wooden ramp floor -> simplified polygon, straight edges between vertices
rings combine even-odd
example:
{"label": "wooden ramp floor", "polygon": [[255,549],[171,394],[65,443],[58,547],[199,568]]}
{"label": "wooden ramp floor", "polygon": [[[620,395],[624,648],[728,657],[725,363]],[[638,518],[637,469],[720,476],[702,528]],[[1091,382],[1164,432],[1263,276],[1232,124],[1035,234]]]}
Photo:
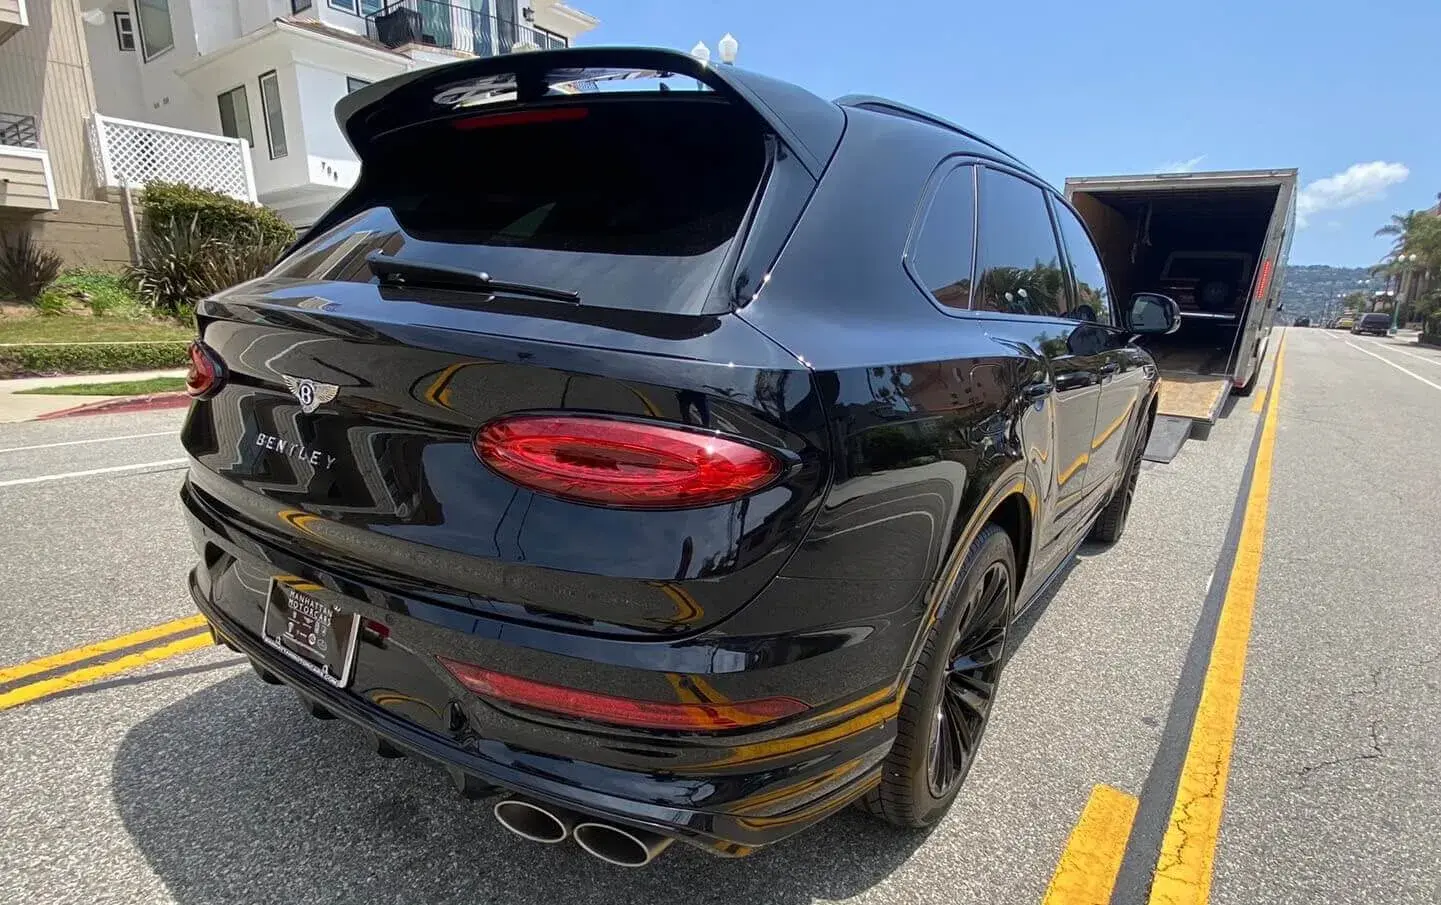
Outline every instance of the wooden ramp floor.
{"label": "wooden ramp floor", "polygon": [[1231,384],[1229,377],[1188,373],[1162,372],[1158,410],[1158,414],[1188,418],[1210,422],[1214,419]]}

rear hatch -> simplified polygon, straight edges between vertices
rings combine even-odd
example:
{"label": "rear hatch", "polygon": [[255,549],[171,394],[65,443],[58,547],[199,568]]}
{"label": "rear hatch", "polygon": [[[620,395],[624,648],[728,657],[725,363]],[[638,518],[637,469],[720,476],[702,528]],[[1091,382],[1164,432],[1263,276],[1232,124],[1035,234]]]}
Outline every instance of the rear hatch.
{"label": "rear hatch", "polygon": [[[700,68],[670,90],[646,90],[640,82],[674,83],[693,63],[683,56],[644,51],[640,64],[662,55],[672,71],[617,68],[615,53],[573,51],[443,67],[372,89],[342,114],[363,165],[358,184],[269,276],[203,302],[197,314],[203,342],[224,378],[194,405],[184,433],[195,497],[243,530],[373,585],[462,609],[607,634],[680,634],[711,626],[753,598],[777,574],[808,526],[828,474],[825,433],[805,367],[730,312],[738,292],[755,291],[815,184],[796,134],[773,124],[750,90]],[[750,483],[717,484],[714,496],[667,494],[661,481],[608,496],[507,469],[543,443],[509,428],[521,414],[608,427],[707,449],[759,451],[772,468]],[[618,484],[659,453],[626,446],[622,462],[567,437],[547,464]]]}

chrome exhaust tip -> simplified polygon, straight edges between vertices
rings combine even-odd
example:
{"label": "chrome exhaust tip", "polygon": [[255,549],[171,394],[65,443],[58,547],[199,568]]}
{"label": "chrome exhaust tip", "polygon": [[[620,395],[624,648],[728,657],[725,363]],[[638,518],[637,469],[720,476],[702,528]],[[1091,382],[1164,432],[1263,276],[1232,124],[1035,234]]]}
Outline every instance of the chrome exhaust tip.
{"label": "chrome exhaust tip", "polygon": [[492,807],[493,815],[502,826],[516,835],[531,841],[547,844],[561,843],[569,836],[575,823],[574,815],[561,809],[555,809],[526,799],[513,797],[500,800]]}
{"label": "chrome exhaust tip", "polygon": [[636,868],[647,865],[667,849],[674,840],[670,837],[642,830],[627,828],[607,823],[585,822],[574,827],[573,832],[576,841],[588,854],[613,865]]}

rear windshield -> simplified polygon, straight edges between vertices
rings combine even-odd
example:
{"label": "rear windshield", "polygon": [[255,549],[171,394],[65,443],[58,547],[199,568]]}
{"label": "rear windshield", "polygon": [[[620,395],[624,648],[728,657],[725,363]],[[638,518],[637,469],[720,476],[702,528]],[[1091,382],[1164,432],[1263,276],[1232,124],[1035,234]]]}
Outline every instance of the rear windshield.
{"label": "rear windshield", "polygon": [[1207,282],[1221,280],[1237,284],[1244,278],[1245,263],[1243,259],[1229,257],[1179,256],[1169,261],[1164,278]]}
{"label": "rear windshield", "polygon": [[[365,244],[406,260],[486,271],[492,278],[578,292],[584,305],[683,313],[699,313],[763,176],[766,152],[762,130],[749,112],[718,100],[692,95],[688,98],[590,99],[570,105],[487,110],[398,130],[378,139],[367,154],[356,196],[348,204],[354,215],[301,254],[305,259],[359,231],[373,235]],[[313,276],[298,259],[287,275]],[[369,279],[369,274],[350,269],[349,278]]]}
{"label": "rear windshield", "polygon": [[1389,325],[1391,320],[1390,315],[1384,314],[1367,314],[1362,317],[1362,323],[1368,325]]}

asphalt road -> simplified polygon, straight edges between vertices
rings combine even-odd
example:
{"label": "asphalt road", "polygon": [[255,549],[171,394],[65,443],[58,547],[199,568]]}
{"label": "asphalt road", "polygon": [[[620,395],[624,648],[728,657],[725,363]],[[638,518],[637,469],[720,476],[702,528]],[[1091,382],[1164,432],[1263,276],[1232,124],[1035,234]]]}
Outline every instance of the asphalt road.
{"label": "asphalt road", "polygon": [[[1190,441],[1172,464],[1146,467],[1126,538],[1111,550],[1086,550],[1052,598],[1026,616],[982,755],[950,817],[929,833],[895,833],[852,811],[747,860],[721,861],[678,845],[645,871],[610,869],[570,846],[523,843],[494,824],[487,804],[460,801],[439,773],[414,760],[376,760],[347,725],[306,719],[288,691],[260,684],[234,654],[210,647],[107,676],[87,685],[0,711],[0,900],[33,903],[453,903],[686,902],[1040,903],[1072,829],[1097,783],[1138,795],[1169,768],[1167,732],[1189,731],[1183,702],[1211,587],[1228,536],[1261,417],[1241,399],[1205,442]],[[1441,594],[1435,576],[1441,499],[1441,351],[1314,330],[1291,330],[1277,412],[1270,506],[1211,899],[1218,903],[1434,903],[1441,899]],[[177,503],[179,411],[0,426],[0,668],[193,614],[182,580],[192,555]],[[1117,902],[1146,898],[1123,874]],[[1141,815],[1170,807],[1142,796]]]}

